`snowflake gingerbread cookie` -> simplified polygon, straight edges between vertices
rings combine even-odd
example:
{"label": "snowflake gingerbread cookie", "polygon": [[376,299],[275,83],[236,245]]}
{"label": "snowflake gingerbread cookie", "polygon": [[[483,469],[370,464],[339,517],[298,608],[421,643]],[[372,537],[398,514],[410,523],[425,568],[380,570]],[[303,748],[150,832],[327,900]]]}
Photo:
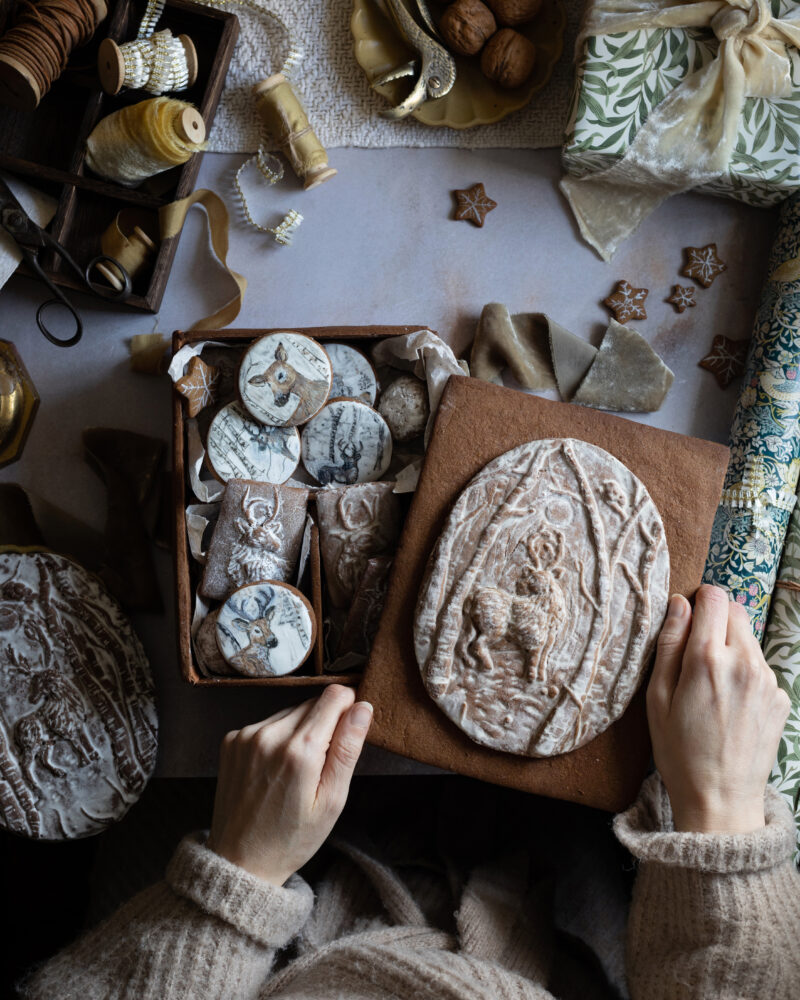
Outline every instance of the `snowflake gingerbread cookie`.
{"label": "snowflake gingerbread cookie", "polygon": [[727,269],[727,265],[718,257],[716,244],[712,243],[704,247],[687,247],[683,249],[686,255],[686,263],[680,274],[690,277],[706,288],[710,287],[717,276]]}
{"label": "snowflake gingerbread cookie", "polygon": [[621,280],[617,284],[614,292],[603,300],[603,304],[611,311],[617,321],[623,325],[633,319],[646,319],[647,315],[644,305],[645,300],[649,292],[647,288],[635,288],[625,280]]}
{"label": "snowflake gingerbread cookie", "polygon": [[176,390],[186,399],[187,413],[189,417],[195,417],[206,407],[216,400],[221,378],[221,372],[216,367],[206,364],[199,356],[195,356],[190,359],[184,376],[175,383]]}
{"label": "snowflake gingerbread cookie", "polygon": [[726,388],[730,383],[743,374],[749,346],[749,340],[734,340],[723,335],[716,335],[713,340],[711,351],[697,364],[701,367],[713,373],[721,388]]}
{"label": "snowflake gingerbread cookie", "polygon": [[673,287],[672,294],[665,300],[674,306],[677,312],[682,313],[685,309],[694,307],[696,306],[695,291],[692,286],[682,286],[677,284]]}
{"label": "snowflake gingerbread cookie", "polygon": [[482,183],[478,183],[467,189],[454,190],[457,202],[455,220],[463,220],[472,222],[479,227],[483,226],[486,214],[497,206],[497,203],[487,196]]}

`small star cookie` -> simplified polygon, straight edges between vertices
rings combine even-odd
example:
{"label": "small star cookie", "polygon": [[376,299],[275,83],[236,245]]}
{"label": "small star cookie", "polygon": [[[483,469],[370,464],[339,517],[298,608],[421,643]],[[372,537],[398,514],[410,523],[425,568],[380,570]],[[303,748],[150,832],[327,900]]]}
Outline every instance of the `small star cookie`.
{"label": "small star cookie", "polygon": [[706,289],[710,286],[718,275],[727,269],[727,265],[718,258],[716,244],[712,243],[704,247],[687,247],[683,249],[686,255],[686,263],[680,274],[693,278]]}
{"label": "small star cookie", "polygon": [[696,306],[695,295],[695,290],[693,286],[683,286],[676,284],[673,288],[671,296],[665,300],[674,305],[677,312],[682,313],[686,308],[690,308]]}
{"label": "small star cookie", "polygon": [[207,406],[211,404],[215,399],[220,380],[220,370],[207,364],[198,356],[193,356],[189,362],[186,374],[175,383],[176,390],[185,397],[188,417],[195,417]]}
{"label": "small star cookie", "polygon": [[454,219],[459,220],[472,221],[478,228],[483,226],[486,214],[497,206],[497,203],[487,196],[482,183],[478,183],[467,189],[454,190],[457,201],[457,206]]}
{"label": "small star cookie", "polygon": [[698,362],[699,366],[711,372],[715,377],[722,388],[726,388],[730,383],[743,374],[749,347],[749,340],[734,340],[723,335],[715,335],[710,353]]}
{"label": "small star cookie", "polygon": [[618,282],[615,291],[602,302],[614,316],[618,323],[625,324],[633,319],[646,319],[647,315],[644,306],[644,302],[649,292],[647,288],[633,288],[628,281],[623,280]]}

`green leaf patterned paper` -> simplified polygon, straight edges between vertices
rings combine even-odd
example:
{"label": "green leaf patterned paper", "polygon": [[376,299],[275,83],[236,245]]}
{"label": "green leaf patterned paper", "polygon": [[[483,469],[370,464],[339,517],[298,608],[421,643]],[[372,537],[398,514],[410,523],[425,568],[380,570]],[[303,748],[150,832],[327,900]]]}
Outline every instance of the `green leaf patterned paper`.
{"label": "green leaf patterned paper", "polygon": [[714,521],[704,581],[727,588],[735,600],[748,608],[756,637],[762,638],[796,490],[800,468],[800,194],[785,201],[768,267],[768,277],[756,317],[748,361],[730,435],[731,456],[720,505]]}
{"label": "green leaf patterned paper", "polygon": [[[670,28],[633,30],[622,34],[589,36],[577,65],[577,75],[563,153],[564,169],[578,178],[607,168],[622,157],[651,111],[686,77],[709,63],[715,57],[719,43],[711,30]],[[800,51],[791,47],[786,50],[791,65],[792,95],[786,99],[746,98],[736,146],[727,172],[718,180],[700,189],[762,207],[779,203],[800,186]],[[779,17],[799,6],[790,0],[771,0],[773,15]]]}
{"label": "green leaf patterned paper", "polygon": [[800,863],[800,810],[797,803],[800,798],[800,507],[796,507],[791,516],[779,573],[779,580],[775,589],[764,641],[764,651],[766,659],[775,672],[779,684],[789,695],[792,706],[779,747],[777,759],[769,781],[784,797],[796,816],[798,850],[794,859]]}

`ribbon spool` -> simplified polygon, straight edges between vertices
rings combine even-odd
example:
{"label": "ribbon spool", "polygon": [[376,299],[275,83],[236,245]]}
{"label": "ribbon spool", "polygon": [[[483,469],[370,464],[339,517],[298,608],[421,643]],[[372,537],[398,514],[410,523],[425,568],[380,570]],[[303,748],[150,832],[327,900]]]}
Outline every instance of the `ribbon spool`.
{"label": "ribbon spool", "polygon": [[[158,250],[158,243],[143,228],[148,224],[143,213],[133,207],[121,210],[101,236],[101,250],[104,255],[115,259],[126,270],[132,281],[151,262]],[[124,280],[118,268],[109,262],[102,262],[97,264],[95,269],[104,277],[113,288],[120,290],[124,287]]]}
{"label": "ribbon spool", "polygon": [[253,92],[256,97],[258,112],[264,128],[288,159],[296,175],[303,181],[305,190],[309,190],[330,179],[338,172],[329,165],[327,153],[313,132],[304,109],[284,73],[277,73],[253,86]]}
{"label": "ribbon spool", "polygon": [[105,0],[40,0],[37,4],[25,3],[21,14],[0,40],[0,102],[12,107],[28,111],[35,109],[42,98],[63,72],[72,52],[90,40],[97,26],[108,15]]}
{"label": "ribbon spool", "polygon": [[130,89],[140,89],[156,95],[184,90],[193,85],[197,78],[198,66],[197,52],[191,38],[184,34],[174,37],[168,28],[147,38],[120,45],[108,37],[101,43],[98,52],[98,72],[103,89],[107,94],[115,95],[124,87]]}

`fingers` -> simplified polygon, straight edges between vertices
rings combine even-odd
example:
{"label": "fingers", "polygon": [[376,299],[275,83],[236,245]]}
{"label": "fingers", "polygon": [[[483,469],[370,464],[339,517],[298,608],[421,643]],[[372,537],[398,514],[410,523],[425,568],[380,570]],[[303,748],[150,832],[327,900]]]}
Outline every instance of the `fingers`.
{"label": "fingers", "polygon": [[338,814],[344,806],[353,772],[362,750],[373,716],[372,706],[367,702],[358,702],[341,716],[332,737],[320,779],[317,800],[326,803],[335,809]]}
{"label": "fingers", "polygon": [[680,675],[683,657],[692,622],[692,615],[689,603],[681,594],[675,594],[670,599],[667,616],[658,639],[657,654],[648,691],[649,700],[656,699],[665,706],[669,706]]}
{"label": "fingers", "polygon": [[719,587],[703,584],[696,593],[693,620],[693,625],[690,637],[690,645],[700,645],[707,646],[711,644],[725,645],[727,633],[730,601],[727,593]]}
{"label": "fingers", "polygon": [[759,646],[754,636],[750,617],[744,606],[735,602],[729,602],[726,642],[727,646]]}
{"label": "fingers", "polygon": [[[284,709],[265,719],[253,724],[244,727],[235,734],[240,742],[246,742],[265,727],[294,730],[308,713],[314,703],[314,699],[308,699],[298,704]],[[279,722],[284,725],[278,726]]]}
{"label": "fingers", "polygon": [[328,747],[340,718],[353,704],[355,697],[353,689],[337,684],[332,684],[326,688],[322,695],[312,703],[311,708],[297,728],[296,737],[309,749],[325,751]]}

